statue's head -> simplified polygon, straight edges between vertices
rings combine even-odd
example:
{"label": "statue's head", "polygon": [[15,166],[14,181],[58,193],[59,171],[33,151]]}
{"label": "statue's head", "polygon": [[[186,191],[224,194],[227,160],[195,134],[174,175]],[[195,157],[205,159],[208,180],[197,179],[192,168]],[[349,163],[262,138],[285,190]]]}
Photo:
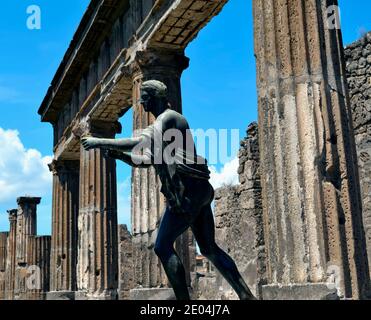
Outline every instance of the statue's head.
{"label": "statue's head", "polygon": [[166,103],[162,103],[167,101],[167,86],[163,83],[159,81],[155,80],[144,81],[141,87],[141,93],[140,102],[143,106],[143,107],[146,112],[150,112],[155,110],[161,105],[166,105]]}

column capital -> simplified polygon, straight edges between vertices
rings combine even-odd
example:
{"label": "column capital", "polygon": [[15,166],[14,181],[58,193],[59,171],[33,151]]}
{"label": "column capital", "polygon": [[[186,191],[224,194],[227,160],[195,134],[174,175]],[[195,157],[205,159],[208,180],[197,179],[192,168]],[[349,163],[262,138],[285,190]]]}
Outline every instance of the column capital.
{"label": "column capital", "polygon": [[148,76],[153,77],[154,74],[158,73],[162,74],[164,73],[168,74],[171,73],[176,74],[180,76],[183,71],[189,67],[189,63],[190,59],[184,55],[184,52],[178,51],[165,50],[147,49],[148,50],[142,51],[137,51],[135,57],[130,67],[131,72],[134,79],[140,77],[147,78]]}
{"label": "column capital", "polygon": [[112,138],[117,134],[121,133],[122,132],[122,128],[121,124],[117,121],[115,122],[95,120],[90,120],[90,132],[88,132],[96,137],[107,138]]}
{"label": "column capital", "polygon": [[17,216],[18,210],[16,209],[10,209],[12,210],[8,210],[7,212],[9,216],[9,222],[11,223],[16,221],[17,220]]}
{"label": "column capital", "polygon": [[31,197],[23,196],[25,197],[21,197],[17,198],[17,204],[21,206],[27,204],[36,204],[36,205],[40,204],[41,200],[41,197]]}
{"label": "column capital", "polygon": [[110,121],[105,121],[89,119],[85,119],[77,123],[72,130],[73,134],[79,139],[85,136],[92,135],[96,137],[105,138],[113,138],[117,134],[122,133],[122,126],[118,121],[114,122]]}
{"label": "column capital", "polygon": [[54,160],[48,165],[50,172],[52,172],[54,176],[55,175],[63,173],[79,172],[79,160]]}

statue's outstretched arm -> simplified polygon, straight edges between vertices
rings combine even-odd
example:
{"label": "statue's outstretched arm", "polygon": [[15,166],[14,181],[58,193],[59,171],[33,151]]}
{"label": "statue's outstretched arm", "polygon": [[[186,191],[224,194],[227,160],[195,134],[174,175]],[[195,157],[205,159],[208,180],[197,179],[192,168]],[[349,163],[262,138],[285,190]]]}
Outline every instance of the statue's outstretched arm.
{"label": "statue's outstretched arm", "polygon": [[82,146],[87,150],[98,148],[120,151],[129,151],[131,150],[142,141],[140,137],[131,138],[115,139],[109,139],[89,137],[85,137],[81,139]]}
{"label": "statue's outstretched arm", "polygon": [[128,164],[133,167],[142,168],[147,168],[151,166],[150,159],[147,155],[136,155],[129,151],[124,151],[106,150],[104,155],[115,159],[120,160]]}

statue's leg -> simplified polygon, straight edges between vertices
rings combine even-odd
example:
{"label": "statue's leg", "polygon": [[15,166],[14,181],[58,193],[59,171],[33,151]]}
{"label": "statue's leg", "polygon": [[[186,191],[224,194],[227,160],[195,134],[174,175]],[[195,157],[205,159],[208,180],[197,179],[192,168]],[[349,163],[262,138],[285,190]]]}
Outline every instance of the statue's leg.
{"label": "statue's leg", "polygon": [[189,223],[180,215],[171,211],[168,207],[165,212],[161,221],[157,238],[154,250],[157,255],[160,259],[170,283],[178,300],[190,300],[189,294],[186,281],[185,269],[179,257],[174,249],[174,242],[179,236],[189,228]]}
{"label": "statue's leg", "polygon": [[225,253],[215,242],[215,227],[213,213],[210,205],[208,205],[203,208],[191,227],[201,251],[202,255],[209,259],[228,282],[236,292],[241,300],[255,300],[255,298],[240,274],[235,263],[230,256]]}

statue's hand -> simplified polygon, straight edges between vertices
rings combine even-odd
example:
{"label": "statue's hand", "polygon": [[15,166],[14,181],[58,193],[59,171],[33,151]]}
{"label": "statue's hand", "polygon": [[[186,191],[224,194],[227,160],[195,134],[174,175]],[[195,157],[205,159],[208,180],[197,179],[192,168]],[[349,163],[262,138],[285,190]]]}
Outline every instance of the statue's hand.
{"label": "statue's hand", "polygon": [[81,139],[81,142],[85,150],[87,150],[87,151],[91,149],[98,148],[99,146],[99,139],[97,138],[87,137],[85,137]]}

